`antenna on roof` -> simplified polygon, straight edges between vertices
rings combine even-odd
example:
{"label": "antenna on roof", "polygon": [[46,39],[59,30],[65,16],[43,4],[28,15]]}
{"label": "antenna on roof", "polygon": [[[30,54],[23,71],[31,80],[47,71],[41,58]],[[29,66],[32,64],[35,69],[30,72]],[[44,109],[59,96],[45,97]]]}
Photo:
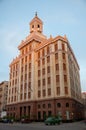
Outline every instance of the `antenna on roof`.
{"label": "antenna on roof", "polygon": [[36,10],[35,15],[37,18],[37,12]]}

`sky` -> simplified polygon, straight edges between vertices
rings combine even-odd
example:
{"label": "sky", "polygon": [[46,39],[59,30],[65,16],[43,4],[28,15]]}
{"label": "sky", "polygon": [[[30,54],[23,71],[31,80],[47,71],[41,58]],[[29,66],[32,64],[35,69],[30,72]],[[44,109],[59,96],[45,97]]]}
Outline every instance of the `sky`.
{"label": "sky", "polygon": [[29,34],[29,25],[30,21],[34,18],[36,10],[38,15],[38,16],[43,22],[43,34],[44,34],[49,38],[51,34],[54,37],[58,36],[56,35],[60,35],[62,36],[66,35],[69,41],[74,53],[80,67],[80,75],[81,85],[82,91],[86,91],[86,51],[86,4],[86,0],[0,0],[0,82],[4,81],[5,80],[9,80],[9,65],[13,59],[14,58],[19,54],[18,48],[17,48],[21,41],[25,39]]}

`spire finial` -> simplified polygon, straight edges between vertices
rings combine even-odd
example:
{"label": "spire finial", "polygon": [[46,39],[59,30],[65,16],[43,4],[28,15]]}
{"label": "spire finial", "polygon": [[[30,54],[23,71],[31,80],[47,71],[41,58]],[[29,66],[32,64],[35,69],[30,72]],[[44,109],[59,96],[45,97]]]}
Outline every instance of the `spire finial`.
{"label": "spire finial", "polygon": [[37,12],[36,10],[35,15],[37,18]]}

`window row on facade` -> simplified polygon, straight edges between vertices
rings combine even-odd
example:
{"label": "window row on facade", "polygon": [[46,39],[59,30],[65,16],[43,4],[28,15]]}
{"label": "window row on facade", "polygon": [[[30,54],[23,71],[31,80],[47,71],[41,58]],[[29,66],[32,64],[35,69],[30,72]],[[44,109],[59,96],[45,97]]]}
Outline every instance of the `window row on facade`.
{"label": "window row on facade", "polygon": [[[38,106],[38,109],[46,108],[44,109],[48,108],[52,108],[52,104],[51,103],[45,104],[44,103],[41,105],[42,104],[38,104],[37,108]],[[65,106],[64,107],[69,107],[72,106],[70,107],[75,107],[75,104],[71,104],[67,102],[64,104]],[[63,105],[63,104],[58,102],[56,105],[59,109],[60,108],[64,106]]]}
{"label": "window row on facade", "polygon": [[[19,93],[20,101],[25,100],[26,100],[29,99],[27,100],[31,99],[31,92],[27,92],[29,93]],[[14,102],[18,101],[18,95],[16,96],[15,94],[14,96],[10,96],[8,99],[8,102]]]}
{"label": "window row on facade", "polygon": [[[27,72],[27,70],[30,71],[31,69],[31,63],[29,63],[29,65],[23,63],[24,61],[24,57],[22,60],[22,65],[24,66],[21,66],[21,72],[21,73],[25,71]],[[19,73],[19,70],[20,68],[17,68],[17,70],[14,69],[15,67],[15,65],[10,68],[13,68],[13,71],[11,69],[10,74],[10,79],[13,77],[17,77]],[[41,65],[41,60],[38,60],[38,67],[42,66]],[[50,63],[50,56],[48,56],[47,59],[47,63]],[[43,58],[42,61],[42,65],[46,64],[45,63],[45,58]],[[57,61],[58,57],[58,53],[55,54],[55,58]],[[65,59],[65,53],[62,53],[63,59]],[[63,67],[63,69],[66,69],[66,66],[64,62]],[[17,64],[16,64],[17,66],[19,65]],[[28,67],[29,67],[29,68],[28,69]]]}
{"label": "window row on facade", "polygon": [[[57,51],[59,49],[65,50],[65,42],[64,44],[61,40],[60,46],[58,43],[59,42],[57,42],[53,44],[54,46],[54,51]],[[42,56],[44,56],[46,52],[47,54],[50,53],[52,45],[48,45],[48,46],[42,49],[38,54],[38,58],[40,55],[39,53],[42,53]],[[30,43],[29,45],[25,47],[21,50],[21,54],[23,55],[28,53],[28,52],[32,51],[32,45]]]}
{"label": "window row on facade", "polygon": [[[38,66],[40,66],[41,64],[40,65],[42,59],[42,64],[43,65],[46,63],[44,62],[49,63],[50,63],[50,55],[48,56],[43,58],[40,60],[38,60]],[[64,59],[66,59],[66,54],[64,53],[62,53],[62,59],[66,60]],[[58,59],[58,53],[55,53],[55,61],[59,60]],[[46,60],[46,61],[45,62],[45,60]]]}
{"label": "window row on facade", "polygon": [[[46,89],[41,90],[43,91],[39,90],[38,91],[38,98],[41,98],[43,96],[44,97],[53,95],[52,94],[51,88],[48,88],[46,92]],[[61,90],[59,86],[57,87],[56,88],[56,95],[59,96],[60,96],[61,92]],[[68,87],[65,86],[63,92],[64,90],[64,94],[67,95],[68,95]]]}
{"label": "window row on facade", "polygon": [[[27,100],[27,99],[31,99],[31,89],[29,89],[28,91],[20,91],[19,94],[18,94],[18,92],[17,93],[18,95],[19,95],[20,98],[20,100]],[[51,96],[52,94],[51,88],[48,88],[46,92],[46,89],[38,90],[38,96],[36,97],[41,98],[41,97]],[[14,94],[11,97],[9,97],[9,103],[10,101],[13,102],[14,101],[14,102],[17,101],[18,98],[18,96],[15,95],[15,93],[13,93],[13,89],[12,89],[12,93]],[[56,95],[58,95],[59,96],[61,93],[59,85],[58,87],[56,87]],[[64,88],[64,92],[66,95],[68,95],[68,87],[65,86]],[[9,94],[10,94],[10,90],[9,90]],[[15,90],[16,91],[16,90]],[[14,95],[14,96],[13,96]]]}
{"label": "window row on facade", "polygon": [[[52,80],[51,77],[47,77],[47,79],[46,79],[46,76],[43,79],[40,78],[38,79],[38,87],[40,87],[42,85],[43,86],[47,85],[47,84],[51,84],[51,81]],[[29,86],[29,88],[31,88],[31,80],[29,79],[29,82],[27,83],[27,74],[25,74],[25,78],[24,77],[23,75],[21,75],[21,83],[24,83],[24,90],[27,86]],[[18,79],[14,79],[10,81],[10,86],[16,86],[17,85],[17,83],[20,83],[18,81],[20,81]],[[58,82],[60,83],[60,75],[56,75],[56,84]],[[63,75],[63,81],[64,81],[64,83],[67,83],[67,75]],[[38,77],[40,77],[41,74],[40,74],[41,71],[40,70],[38,70]],[[42,73],[44,75],[45,74],[45,69],[43,69]],[[31,72],[29,72],[29,78],[31,78]],[[48,69],[48,74],[50,72],[50,68]],[[23,89],[23,84],[20,85],[22,86]],[[48,81],[46,82],[46,80]],[[24,79],[26,79],[24,80]],[[26,80],[26,82],[25,81]],[[21,90],[23,90],[21,89]]]}
{"label": "window row on facade", "polygon": [[[26,70],[25,78],[22,74],[21,77],[21,82],[23,79],[23,77],[26,81],[27,77],[27,65],[25,65],[25,72]],[[59,71],[59,64],[55,64],[55,71]],[[18,72],[18,71],[14,72],[13,73],[13,78],[17,76]],[[47,73],[50,73],[50,68],[51,70],[50,66],[47,66]],[[63,68],[64,72],[66,69],[66,65],[67,64],[63,63]],[[42,71],[42,75],[45,75],[45,68],[43,68]],[[41,70],[38,70],[38,77],[41,76]],[[21,75],[24,70],[24,67],[22,67],[21,70]],[[31,78],[31,72],[29,72],[28,77],[29,78]],[[15,79],[15,84],[17,84],[17,79]],[[12,73],[10,78],[11,80],[12,78]],[[30,63],[30,65],[31,65],[31,64]]]}

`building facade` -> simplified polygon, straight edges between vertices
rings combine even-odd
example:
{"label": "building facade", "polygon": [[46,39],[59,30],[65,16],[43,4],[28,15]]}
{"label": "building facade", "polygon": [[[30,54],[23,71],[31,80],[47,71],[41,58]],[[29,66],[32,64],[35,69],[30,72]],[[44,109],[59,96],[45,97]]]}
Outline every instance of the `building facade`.
{"label": "building facade", "polygon": [[4,81],[0,83],[0,118],[2,115],[6,110],[7,100],[8,86],[8,81]]}
{"label": "building facade", "polygon": [[82,92],[82,101],[84,105],[84,117],[86,120],[86,92]]}
{"label": "building facade", "polygon": [[72,49],[65,35],[64,37],[61,36],[56,36],[54,39],[51,35],[48,39],[43,33],[43,24],[42,20],[38,18],[37,13],[34,18],[31,20],[30,25],[30,33],[26,38],[26,39],[22,41],[18,47],[18,48],[20,52],[19,56],[17,57],[11,62],[10,67],[10,78],[8,92],[8,97],[7,110],[8,116],[13,116],[16,118],[22,118],[22,116],[29,116],[30,119],[42,120],[47,116],[54,115],[54,116],[59,114],[61,115],[63,120],[70,120],[76,118],[78,119],[83,117],[83,114],[81,110],[82,109],[81,96],[80,76],[79,73],[79,66],[75,57]]}

